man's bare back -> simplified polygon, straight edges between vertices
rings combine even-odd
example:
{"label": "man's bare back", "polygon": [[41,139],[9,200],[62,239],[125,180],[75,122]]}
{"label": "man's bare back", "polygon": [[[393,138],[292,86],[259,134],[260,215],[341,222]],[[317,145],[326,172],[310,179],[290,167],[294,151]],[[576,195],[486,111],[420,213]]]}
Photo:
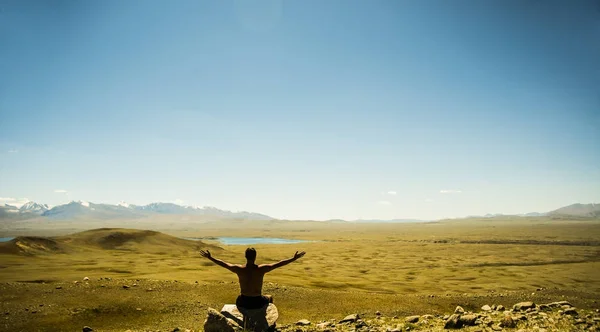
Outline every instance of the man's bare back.
{"label": "man's bare back", "polygon": [[253,248],[248,248],[246,251],[246,256],[247,262],[245,265],[233,264],[223,261],[212,256],[208,250],[201,250],[200,254],[204,257],[225,268],[236,274],[239,280],[241,297],[246,300],[247,299],[253,300],[253,299],[262,297],[262,287],[264,276],[267,273],[275,269],[286,265],[304,256],[305,252],[296,252],[292,258],[285,259],[273,264],[265,264],[257,265],[255,264],[256,252]]}

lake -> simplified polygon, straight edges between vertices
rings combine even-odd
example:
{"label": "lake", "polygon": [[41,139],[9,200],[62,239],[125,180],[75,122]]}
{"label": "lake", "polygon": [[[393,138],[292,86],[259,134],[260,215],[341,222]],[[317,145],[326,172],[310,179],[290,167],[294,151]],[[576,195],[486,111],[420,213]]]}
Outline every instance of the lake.
{"label": "lake", "polygon": [[[278,238],[252,237],[219,237],[214,239],[225,245],[242,245],[265,244],[292,244],[299,243],[310,242],[312,241]],[[207,240],[200,238],[185,238],[192,240]]]}

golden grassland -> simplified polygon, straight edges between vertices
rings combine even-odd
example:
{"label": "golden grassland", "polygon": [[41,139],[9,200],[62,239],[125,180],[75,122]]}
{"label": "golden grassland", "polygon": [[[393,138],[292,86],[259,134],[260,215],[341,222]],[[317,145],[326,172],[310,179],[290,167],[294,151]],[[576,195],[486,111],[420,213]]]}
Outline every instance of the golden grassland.
{"label": "golden grassland", "polygon": [[[304,243],[276,245],[270,244],[254,245],[258,252],[257,263],[266,263],[289,257],[297,250],[307,251],[304,258],[265,276],[265,292],[274,294],[284,324],[301,318],[318,319],[337,318],[351,312],[387,311],[391,314],[429,313],[451,311],[454,305],[475,306],[488,303],[511,305],[511,301],[523,298],[539,297],[548,301],[565,296],[581,306],[593,307],[600,296],[600,221],[560,221],[541,218],[451,220],[442,222],[409,224],[367,224],[277,221],[264,222],[227,220],[194,222],[194,220],[175,221],[166,218],[132,223],[92,221],[77,223],[30,224],[24,223],[0,229],[0,236],[23,235],[55,235],[56,246],[48,248],[27,248],[27,241],[22,241],[25,254],[0,253],[1,310],[7,311],[5,327],[18,329],[36,325],[38,329],[97,324],[105,330],[117,330],[182,326],[199,329],[208,305],[218,308],[225,303],[233,303],[238,292],[236,276],[198,256],[198,248],[210,248],[215,256],[234,263],[243,263],[244,246],[223,246],[213,239],[220,236],[275,237],[310,240]],[[113,227],[118,225],[141,229],[156,229],[173,236],[133,230],[99,230],[72,235],[64,234],[86,228]],[[201,242],[184,240],[176,237],[202,237]],[[139,285],[124,291],[122,284]],[[72,284],[89,276],[90,282]]]}

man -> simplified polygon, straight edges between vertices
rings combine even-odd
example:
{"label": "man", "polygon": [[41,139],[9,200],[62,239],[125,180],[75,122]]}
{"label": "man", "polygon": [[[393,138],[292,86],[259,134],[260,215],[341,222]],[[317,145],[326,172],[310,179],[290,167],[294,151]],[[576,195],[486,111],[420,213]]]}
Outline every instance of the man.
{"label": "man", "polygon": [[286,265],[304,256],[305,252],[296,252],[292,258],[285,259],[273,264],[265,264],[255,265],[256,255],[256,250],[253,248],[246,248],[245,255],[247,261],[245,265],[231,264],[211,256],[213,255],[207,250],[201,250],[200,254],[217,264],[229,270],[238,276],[241,292],[236,301],[236,306],[247,309],[256,309],[261,308],[272,302],[272,297],[268,295],[263,297],[262,290],[263,278],[265,274],[275,269]]}

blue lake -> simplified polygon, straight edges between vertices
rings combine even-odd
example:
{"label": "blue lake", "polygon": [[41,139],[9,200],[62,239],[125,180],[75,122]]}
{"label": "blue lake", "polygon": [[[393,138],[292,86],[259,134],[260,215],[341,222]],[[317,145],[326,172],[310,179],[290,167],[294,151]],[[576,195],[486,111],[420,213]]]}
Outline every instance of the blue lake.
{"label": "blue lake", "polygon": [[0,242],[7,242],[15,238],[13,237],[0,237]]}
{"label": "blue lake", "polygon": [[[299,240],[279,238],[249,237],[220,237],[209,240],[216,240],[225,245],[242,245],[265,244],[293,244],[298,243],[311,242],[306,240]],[[210,239],[194,238],[185,238],[191,240],[208,240]]]}

